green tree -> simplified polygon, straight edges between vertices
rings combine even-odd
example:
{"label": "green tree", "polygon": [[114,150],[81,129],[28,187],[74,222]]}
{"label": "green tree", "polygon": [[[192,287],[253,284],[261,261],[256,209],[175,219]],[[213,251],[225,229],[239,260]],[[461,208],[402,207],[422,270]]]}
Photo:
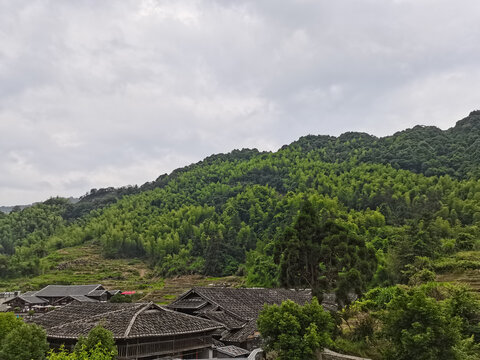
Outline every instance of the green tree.
{"label": "green tree", "polygon": [[75,353],[80,354],[86,351],[87,353],[92,351],[99,346],[107,353],[116,356],[118,351],[113,337],[113,333],[102,326],[101,325],[97,325],[88,333],[87,337],[80,337],[75,347]]}
{"label": "green tree", "polygon": [[23,325],[24,324],[22,320],[21,319],[16,317],[14,313],[9,312],[7,313],[0,313],[0,345],[2,342],[7,336],[9,334],[15,329]]}
{"label": "green tree", "polygon": [[58,351],[56,352],[52,350],[48,352],[47,360],[111,360],[115,358],[115,352],[109,350],[105,348],[99,343],[92,349],[88,351],[84,347],[80,350],[72,353],[68,353],[63,347]]}
{"label": "green tree", "polygon": [[127,295],[123,295],[120,293],[116,294],[110,298],[110,302],[113,303],[131,303],[132,301],[132,296]]}
{"label": "green tree", "polygon": [[329,313],[325,311],[316,298],[313,298],[311,303],[308,303],[303,306],[297,304],[289,300],[284,302],[280,305],[266,305],[260,314],[257,321],[259,330],[265,342],[267,350],[277,352],[279,360],[303,360],[314,359],[316,351],[332,344],[331,335],[334,327],[334,323]]}
{"label": "green tree", "polygon": [[413,289],[395,296],[388,306],[384,321],[384,331],[387,338],[391,341],[392,347],[386,358],[398,360],[435,360],[439,359],[448,360],[456,359],[455,347],[461,344],[461,321],[459,317],[452,316],[444,304],[428,296],[420,289]]}
{"label": "green tree", "polygon": [[49,347],[46,338],[46,332],[40,327],[34,324],[22,324],[22,325],[14,328],[3,340],[0,345],[0,360],[41,360],[45,359],[45,355]]}
{"label": "green tree", "polygon": [[293,227],[287,227],[284,234],[279,243],[277,254],[280,253],[280,273],[279,278],[281,286],[297,288],[310,288],[318,295],[328,291],[336,291],[339,300],[346,301],[349,293],[353,291],[359,294],[363,291],[367,283],[372,277],[376,268],[376,258],[374,250],[366,246],[365,242],[354,230],[349,228],[350,224],[330,218],[322,220],[310,200],[305,199]]}

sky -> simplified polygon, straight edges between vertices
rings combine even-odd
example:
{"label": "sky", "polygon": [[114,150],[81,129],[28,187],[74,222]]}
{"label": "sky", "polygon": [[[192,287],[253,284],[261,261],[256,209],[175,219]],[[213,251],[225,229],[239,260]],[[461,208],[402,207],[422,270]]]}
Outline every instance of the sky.
{"label": "sky", "polygon": [[274,151],[306,134],[338,135],[347,131],[362,131],[378,136],[385,136],[418,124],[449,128],[471,111],[480,108],[480,2],[476,0],[344,0],[332,1],[310,0],[174,0],[76,0],[0,0],[0,205],[26,204],[56,196],[80,196],[93,188],[141,184],[213,154],[244,148]]}

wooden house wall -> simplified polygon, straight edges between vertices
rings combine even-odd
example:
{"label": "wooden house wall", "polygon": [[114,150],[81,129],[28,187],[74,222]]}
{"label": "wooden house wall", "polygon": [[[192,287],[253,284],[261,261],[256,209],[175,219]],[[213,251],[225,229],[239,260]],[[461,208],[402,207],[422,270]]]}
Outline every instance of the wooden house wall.
{"label": "wooden house wall", "polygon": [[[146,337],[134,339],[116,339],[116,343],[118,350],[118,360],[137,359],[155,359],[159,356],[183,356],[183,354],[193,354],[194,358],[200,355],[213,346],[211,332],[206,333],[202,333],[164,337]],[[73,350],[77,340],[75,339],[68,339],[48,338],[51,348],[58,349],[63,345],[67,350]]]}

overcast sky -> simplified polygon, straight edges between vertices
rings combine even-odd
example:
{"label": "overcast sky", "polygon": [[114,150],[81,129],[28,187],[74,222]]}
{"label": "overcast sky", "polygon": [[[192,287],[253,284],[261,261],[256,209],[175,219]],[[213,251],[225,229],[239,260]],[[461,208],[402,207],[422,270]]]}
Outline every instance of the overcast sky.
{"label": "overcast sky", "polygon": [[476,0],[304,0],[290,1],[268,0],[169,1],[137,0],[97,1],[0,0],[0,205],[12,205],[44,200],[52,196],[80,196],[92,188],[138,184],[153,180],[159,175],[200,160],[211,154],[247,147],[273,151],[305,134],[338,135],[346,131],[362,131],[381,136],[419,124],[449,128],[472,110],[480,108],[480,2]]}

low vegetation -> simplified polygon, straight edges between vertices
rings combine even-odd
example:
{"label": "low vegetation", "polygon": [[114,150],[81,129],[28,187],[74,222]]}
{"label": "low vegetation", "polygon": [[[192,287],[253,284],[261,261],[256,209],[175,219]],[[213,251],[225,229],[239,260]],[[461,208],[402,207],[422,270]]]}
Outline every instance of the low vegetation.
{"label": "low vegetation", "polygon": [[480,360],[480,298],[465,287],[431,282],[420,286],[396,286],[372,289],[361,299],[345,308],[338,314],[327,314],[315,299],[303,307],[288,301],[280,305],[266,306],[258,320],[259,329],[267,344],[267,350],[274,351],[278,359],[315,359],[317,352],[327,346],[338,351],[378,359],[407,360],[415,359],[426,360],[461,360]]}

